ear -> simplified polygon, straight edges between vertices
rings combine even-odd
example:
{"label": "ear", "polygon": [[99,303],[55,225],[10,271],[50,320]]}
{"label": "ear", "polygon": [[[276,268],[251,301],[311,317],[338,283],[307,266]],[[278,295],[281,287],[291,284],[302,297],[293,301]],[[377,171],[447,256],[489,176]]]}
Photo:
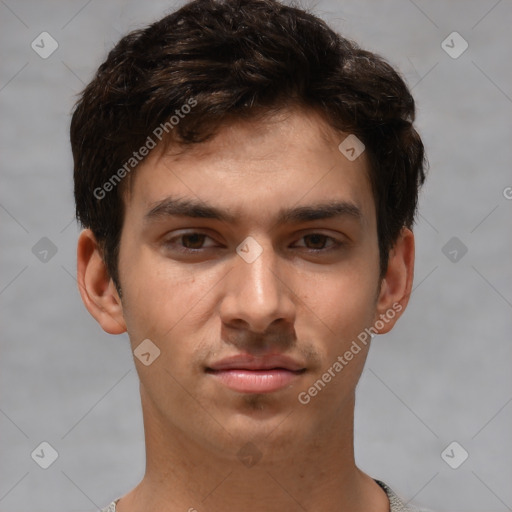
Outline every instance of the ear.
{"label": "ear", "polygon": [[407,228],[403,228],[398,239],[390,252],[387,270],[382,282],[377,302],[376,312],[377,316],[374,323],[375,328],[379,335],[390,331],[407,306],[411,294],[414,272],[415,245],[414,240],[414,236],[411,230]]}
{"label": "ear", "polygon": [[77,279],[82,300],[87,309],[105,331],[110,334],[120,334],[126,332],[126,325],[124,320],[121,300],[113,282],[108,273],[98,244],[94,235],[90,229],[84,229],[79,237],[77,251]]}

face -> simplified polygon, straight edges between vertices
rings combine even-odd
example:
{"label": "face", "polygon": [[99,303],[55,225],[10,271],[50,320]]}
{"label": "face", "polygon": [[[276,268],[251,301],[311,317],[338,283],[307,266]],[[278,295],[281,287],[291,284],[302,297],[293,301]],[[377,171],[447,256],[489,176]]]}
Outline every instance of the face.
{"label": "face", "polygon": [[[290,111],[265,121],[237,122],[224,126],[212,140],[175,153],[154,150],[138,168],[125,194],[126,213],[120,243],[119,274],[122,293],[118,318],[128,331],[133,351],[148,338],[160,350],[159,357],[145,356],[149,366],[135,359],[140,379],[145,418],[185,435],[204,448],[226,454],[226,446],[242,446],[249,441],[272,443],[276,454],[294,439],[312,440],[323,431],[333,430],[350,408],[369,345],[368,329],[392,306],[394,285],[379,286],[379,257],[375,208],[365,154],[350,162],[337,147],[347,134],[336,133],[314,112]],[[385,329],[391,328],[401,308],[397,306]]]}

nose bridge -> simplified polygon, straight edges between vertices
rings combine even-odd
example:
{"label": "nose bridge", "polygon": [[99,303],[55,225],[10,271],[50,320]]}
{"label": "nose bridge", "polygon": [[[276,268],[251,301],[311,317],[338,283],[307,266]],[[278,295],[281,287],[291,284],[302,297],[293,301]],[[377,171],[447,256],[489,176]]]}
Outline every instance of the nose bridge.
{"label": "nose bridge", "polygon": [[228,277],[227,289],[224,297],[222,310],[225,322],[235,322],[243,319],[254,331],[264,331],[275,319],[286,319],[291,321],[294,313],[293,304],[288,289],[283,283],[283,277],[279,275],[279,259],[270,242],[263,241],[260,237],[258,241],[249,237],[237,249],[237,259],[235,267]]}
{"label": "nose bridge", "polygon": [[276,276],[277,271],[276,256],[271,243],[260,238],[259,242],[250,236],[236,250],[241,259],[238,263],[236,271],[238,278],[240,294],[251,300],[254,304],[263,307],[270,308],[275,305],[278,299],[279,292],[278,280]]}

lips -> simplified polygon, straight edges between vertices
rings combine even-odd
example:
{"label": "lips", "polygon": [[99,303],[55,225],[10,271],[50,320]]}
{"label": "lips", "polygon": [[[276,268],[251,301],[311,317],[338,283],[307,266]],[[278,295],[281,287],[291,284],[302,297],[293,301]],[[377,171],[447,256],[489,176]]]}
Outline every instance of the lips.
{"label": "lips", "polygon": [[226,358],[212,364],[206,369],[207,373],[232,390],[243,393],[270,393],[289,386],[305,372],[305,367],[290,357],[278,354],[258,357],[250,355],[238,355]]}

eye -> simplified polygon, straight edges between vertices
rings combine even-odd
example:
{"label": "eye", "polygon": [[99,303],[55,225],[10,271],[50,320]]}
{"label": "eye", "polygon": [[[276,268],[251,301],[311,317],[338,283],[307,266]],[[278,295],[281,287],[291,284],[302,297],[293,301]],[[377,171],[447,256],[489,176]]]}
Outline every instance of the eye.
{"label": "eye", "polygon": [[[162,244],[166,251],[185,254],[196,255],[202,254],[211,249],[219,248],[222,246],[204,232],[182,232],[164,240]],[[311,253],[326,253],[330,251],[342,248],[346,244],[340,240],[338,240],[333,237],[320,233],[310,233],[301,237],[292,247],[299,248]]]}
{"label": "eye", "polygon": [[207,237],[205,234],[199,233],[191,233],[189,234],[181,235],[179,238],[181,239],[184,246],[189,249],[201,249],[204,242]]}
{"label": "eye", "polygon": [[[337,240],[332,237],[319,233],[314,233],[303,236],[300,240],[305,240],[305,248],[314,251],[322,251],[332,249],[343,245],[343,243]],[[330,245],[326,247],[328,241]]]}
{"label": "eye", "polygon": [[187,253],[188,252],[195,252],[200,251],[203,249],[207,249],[217,246],[213,243],[207,246],[204,245],[207,240],[214,242],[209,236],[204,233],[198,232],[190,232],[188,233],[183,233],[167,239],[163,243],[164,247],[169,250],[174,250]]}

